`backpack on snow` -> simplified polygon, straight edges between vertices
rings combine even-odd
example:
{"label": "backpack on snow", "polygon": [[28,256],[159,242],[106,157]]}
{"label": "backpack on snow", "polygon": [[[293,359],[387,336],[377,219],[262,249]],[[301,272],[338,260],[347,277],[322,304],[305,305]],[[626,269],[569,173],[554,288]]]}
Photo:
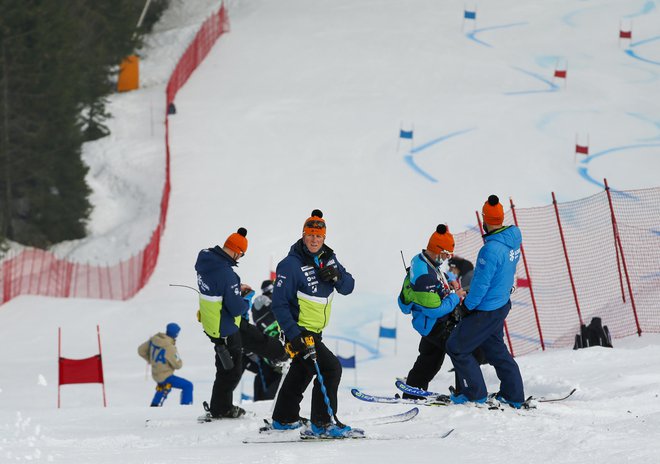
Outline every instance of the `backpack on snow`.
{"label": "backpack on snow", "polygon": [[575,343],[573,349],[585,348],[593,346],[613,347],[609,330],[607,326],[603,326],[601,318],[597,317],[594,317],[588,326],[583,324],[580,328],[580,334],[575,335]]}

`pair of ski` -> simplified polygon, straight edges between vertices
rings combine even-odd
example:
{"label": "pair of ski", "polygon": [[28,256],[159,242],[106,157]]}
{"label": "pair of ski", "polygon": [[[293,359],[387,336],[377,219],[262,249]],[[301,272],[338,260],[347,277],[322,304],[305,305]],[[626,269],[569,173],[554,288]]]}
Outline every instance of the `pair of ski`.
{"label": "pair of ski", "polygon": [[[420,399],[404,398],[398,395],[394,396],[381,396],[371,395],[354,388],[350,391],[354,397],[363,401],[375,403],[404,404],[410,404],[426,406],[447,406],[452,404],[449,395],[424,390],[409,385],[398,379],[395,383],[396,387],[404,393],[418,397]],[[574,387],[568,394],[558,397],[549,398],[545,397],[535,397],[531,396],[526,399],[522,406],[526,409],[535,408],[534,403],[556,402],[565,400],[574,394],[576,390]],[[496,407],[493,409],[500,409]]]}
{"label": "pair of ski", "polygon": [[[309,442],[347,440],[363,439],[372,440],[386,440],[420,438],[445,438],[454,431],[452,429],[440,435],[425,434],[418,436],[394,436],[366,435],[362,429],[352,429],[358,433],[345,437],[332,437],[318,436],[311,433],[309,429],[280,431],[273,430],[268,421],[265,420],[266,426],[261,428],[259,436],[243,438],[243,443],[276,443]],[[377,425],[397,423],[409,421],[419,414],[419,408],[413,407],[414,408],[401,413],[362,420],[358,422],[369,425]]]}

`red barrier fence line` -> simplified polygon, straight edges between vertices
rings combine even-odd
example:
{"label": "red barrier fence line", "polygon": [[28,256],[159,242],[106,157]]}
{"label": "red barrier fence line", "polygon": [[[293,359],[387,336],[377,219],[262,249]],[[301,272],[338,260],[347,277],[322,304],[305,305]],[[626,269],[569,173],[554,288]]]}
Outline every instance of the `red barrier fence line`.
{"label": "red barrier fence line", "polygon": [[608,201],[611,212],[612,223],[615,236],[616,243],[618,246],[625,275],[633,312],[638,336],[641,336],[642,331],[640,325],[633,293],[623,249],[616,221],[615,213],[613,208],[610,189],[606,179],[604,179],[605,190],[607,194]]}
{"label": "red barrier fence line", "polygon": [[[165,228],[171,190],[170,169],[169,126],[166,107],[165,121],[165,179],[160,205],[160,213],[157,227],[153,232],[147,245],[138,253],[112,267],[107,264],[95,266],[57,258],[52,253],[35,249],[28,249],[17,252],[2,261],[0,280],[1,295],[0,304],[26,293],[51,296],[126,299],[134,295],[145,286],[155,269],[160,249],[160,240]],[[208,54],[219,37],[229,29],[228,17],[224,4],[200,26],[196,35],[180,58],[171,74],[167,84],[166,95],[168,103],[173,101],[178,91]],[[128,268],[128,281],[124,282],[125,277],[124,266]],[[120,282],[116,283],[118,277]]]}
{"label": "red barrier fence line", "polygon": [[554,191],[552,193],[552,199],[555,212],[557,220],[558,229],[559,231],[565,258],[570,281],[579,321],[581,326],[584,324],[581,312],[573,275],[567,250],[566,243],[561,222],[557,203]]}
{"label": "red barrier fence line", "polygon": [[[524,265],[517,272],[519,288],[525,282],[532,285],[530,292],[522,291],[512,296],[513,309],[505,323],[504,329],[509,350],[519,356],[539,349],[539,332],[542,348],[572,346],[574,335],[579,328],[575,316],[576,308],[581,323],[599,315],[617,338],[644,331],[660,332],[659,292],[660,270],[657,248],[660,240],[660,231],[651,217],[660,217],[660,187],[612,195],[607,187],[604,192],[559,206],[553,194],[553,206],[516,210],[512,203],[513,222],[522,221],[526,248],[522,249]],[[144,247],[128,259],[112,266],[93,266],[87,263],[72,263],[43,250],[29,249],[12,252],[0,265],[0,304],[26,293],[45,295],[96,298],[126,299],[136,294],[148,281],[155,269],[160,249],[160,240],[165,228],[171,188],[170,171],[169,120],[165,114],[165,177],[157,226]],[[207,19],[171,74],[166,93],[168,103],[173,102],[177,92],[208,53],[216,39],[228,29],[225,10],[222,6],[218,12]],[[483,241],[474,228],[456,235],[457,248],[466,259],[475,259]],[[546,226],[557,218],[565,261],[559,258],[559,241],[551,237],[557,233]],[[571,300],[564,277],[563,269],[566,264],[574,293]],[[631,302],[635,325],[624,307]],[[532,268],[536,270],[534,283],[528,274]],[[563,275],[537,273],[549,269]],[[620,287],[621,298],[611,290],[616,287]],[[533,305],[535,313],[535,323],[529,310]],[[477,212],[477,221],[481,230],[481,219]],[[630,299],[626,298],[625,278]],[[612,241],[614,248],[604,246]]]}
{"label": "red barrier fence line", "polygon": [[[545,343],[544,341],[535,298],[533,288],[533,283],[530,275],[525,253],[523,244],[522,243],[520,248],[524,266],[525,271],[529,284],[529,289],[535,316],[539,337],[540,344],[543,351],[545,350]],[[510,197],[510,203],[511,209],[516,227],[518,227],[518,223],[514,203]]]}

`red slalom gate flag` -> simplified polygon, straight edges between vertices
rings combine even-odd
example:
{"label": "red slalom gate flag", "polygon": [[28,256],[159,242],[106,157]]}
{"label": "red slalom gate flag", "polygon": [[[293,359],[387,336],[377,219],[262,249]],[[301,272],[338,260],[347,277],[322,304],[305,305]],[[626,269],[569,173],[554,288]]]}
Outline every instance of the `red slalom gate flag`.
{"label": "red slalom gate flag", "polygon": [[619,34],[619,38],[628,39],[632,39],[632,31],[626,31],[620,30]]}
{"label": "red slalom gate flag", "polygon": [[577,153],[588,155],[589,153],[589,147],[576,144],[575,151]]}
{"label": "red slalom gate flag", "polygon": [[554,73],[554,77],[566,79],[567,75],[567,71],[565,70],[555,70]]}
{"label": "red slalom gate flag", "polygon": [[61,402],[60,392],[61,386],[71,384],[100,383],[102,387],[103,399],[103,404],[105,408],[107,404],[106,399],[101,349],[100,332],[99,326],[97,324],[97,333],[99,353],[90,357],[82,359],[76,359],[66,358],[61,355],[62,337],[61,332],[61,328],[58,328],[58,406],[59,409]]}

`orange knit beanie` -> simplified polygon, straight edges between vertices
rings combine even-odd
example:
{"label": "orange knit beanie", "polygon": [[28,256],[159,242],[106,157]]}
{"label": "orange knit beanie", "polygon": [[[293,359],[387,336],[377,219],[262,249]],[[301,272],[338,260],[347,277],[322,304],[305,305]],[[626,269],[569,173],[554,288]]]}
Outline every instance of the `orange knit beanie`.
{"label": "orange knit beanie", "polygon": [[236,232],[231,234],[225,241],[224,246],[235,253],[244,254],[246,253],[248,246],[248,242],[246,237],[247,233],[247,229],[240,227]]}
{"label": "orange knit beanie", "polygon": [[439,224],[431,236],[426,249],[435,254],[439,254],[443,251],[453,253],[454,249],[454,240],[453,236],[449,231],[446,225],[442,224]]}
{"label": "orange knit beanie", "polygon": [[503,206],[499,202],[499,198],[495,195],[490,195],[487,200],[484,204],[482,210],[483,218],[485,223],[489,225],[498,225],[503,224],[504,220],[504,213]]}
{"label": "orange knit beanie", "polygon": [[320,210],[316,209],[312,211],[311,215],[305,222],[303,226],[303,235],[319,235],[325,238],[326,234],[326,226],[325,222],[323,218],[323,214]]}

